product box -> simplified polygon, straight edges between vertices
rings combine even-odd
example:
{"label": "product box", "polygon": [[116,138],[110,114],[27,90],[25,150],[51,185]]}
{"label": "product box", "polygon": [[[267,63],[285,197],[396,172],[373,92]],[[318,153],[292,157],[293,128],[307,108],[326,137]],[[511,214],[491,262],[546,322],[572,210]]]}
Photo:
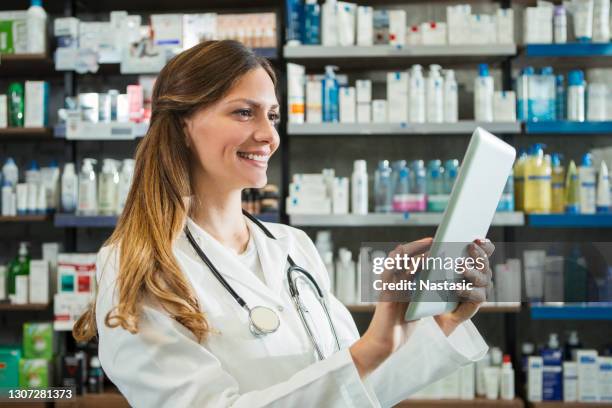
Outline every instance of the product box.
{"label": "product box", "polygon": [[356,4],[342,1],[337,1],[337,18],[338,40],[338,46],[355,46],[356,24],[356,14],[357,6]]}
{"label": "product box", "polygon": [[471,41],[470,21],[471,13],[471,6],[467,4],[448,6],[446,7],[447,36],[448,44],[452,45],[467,44]]}
{"label": "product box", "polygon": [[471,400],[475,398],[475,363],[471,363],[460,368],[460,389],[459,398],[465,400]]}
{"label": "product box", "polygon": [[1,95],[0,96],[0,128],[6,128],[8,125],[8,104],[7,95],[3,94]]}
{"label": "product box", "polygon": [[563,402],[575,402],[577,399],[577,364],[578,363],[574,362],[567,361],[563,363]]}
{"label": "product box", "polygon": [[24,389],[48,388],[51,384],[52,386],[50,365],[49,361],[44,359],[24,359],[26,358],[20,360],[19,369],[19,386]]}
{"label": "product box", "polygon": [[497,9],[496,17],[497,43],[502,44],[515,44],[514,35],[514,12],[512,8],[504,9]]}
{"label": "product box", "polygon": [[306,123],[322,123],[322,84],[321,79],[317,80],[312,76],[308,76],[306,84]]}
{"label": "product box", "polygon": [[96,123],[98,122],[99,114],[99,107],[98,105],[99,101],[97,93],[79,93],[78,96],[78,103],[79,109],[81,113],[81,120],[85,122]]}
{"label": "product box", "polygon": [[358,103],[357,106],[357,114],[356,112],[357,117],[356,118],[358,123],[369,123],[372,121],[371,116],[372,118],[371,109],[371,104],[369,103]]}
{"label": "product box", "polygon": [[356,99],[357,103],[371,103],[372,88],[372,84],[371,80],[355,80],[356,94]]}
{"label": "product box", "polygon": [[32,323],[30,322],[23,325],[23,350],[24,358],[33,359],[37,359],[37,358],[49,360],[53,358],[53,328],[51,323]]}
{"label": "product box", "polygon": [[96,254],[59,254],[58,258],[57,285],[58,293],[82,293],[91,296],[95,293]]}
{"label": "product box", "polygon": [[349,179],[346,177],[335,177],[333,182],[332,191],[332,214],[349,214]]}
{"label": "product box", "polygon": [[368,6],[357,6],[357,46],[369,46],[373,45],[374,40],[373,17],[374,12],[372,7]]}
{"label": "product box", "polygon": [[543,384],[542,399],[545,401],[557,401],[562,400],[562,354],[561,349],[547,349],[542,350],[543,368]]}
{"label": "product box", "polygon": [[576,355],[578,370],[578,391],[577,400],[580,402],[595,402],[599,400],[599,368],[598,355],[596,350],[577,350]]}
{"label": "product box", "polygon": [[7,292],[7,277],[8,275],[7,266],[3,265],[0,265],[0,302],[3,301],[7,300],[8,293]]}
{"label": "product box", "polygon": [[53,305],[54,309],[54,322],[53,324],[54,330],[60,331],[71,330],[74,324],[85,311],[92,300],[92,296],[88,293],[58,293],[54,295],[54,301]]}
{"label": "product box", "polygon": [[388,123],[387,112],[387,100],[372,100],[372,123]]}
{"label": "product box", "polygon": [[4,11],[0,12],[0,53],[7,54],[16,54],[27,53],[28,44],[27,35],[27,13],[24,9],[23,11]]}
{"label": "product box", "polygon": [[493,106],[494,122],[516,122],[516,97],[514,91],[495,91],[493,97]]}
{"label": "product box", "polygon": [[130,121],[138,123],[142,122],[144,111],[144,98],[143,89],[141,85],[128,85],[127,87],[128,109],[128,113]]}
{"label": "product box", "polygon": [[470,36],[469,43],[472,44],[484,44],[497,43],[496,34],[495,20],[492,16],[484,14],[475,14],[470,16],[469,23]]}
{"label": "product box", "polygon": [[341,123],[352,123],[356,122],[356,96],[354,87],[341,87],[339,91],[339,118]]}
{"label": "product box", "polygon": [[62,357],[61,376],[61,386],[74,389],[77,395],[82,395],[84,390],[84,384],[86,380],[86,364],[84,357],[80,352],[73,355],[66,355]]}
{"label": "product box", "polygon": [[45,127],[48,123],[48,108],[47,110],[49,95],[49,84],[44,81],[25,81],[25,110],[24,127]]}
{"label": "product box", "polygon": [[182,31],[183,29],[182,38],[183,49],[188,49],[204,41],[216,39],[217,23],[217,17],[216,13],[201,13],[197,14],[183,14]]}
{"label": "product box", "polygon": [[110,22],[81,22],[79,24],[79,49],[89,49],[97,53],[99,63],[116,63],[120,61],[120,51],[115,48],[115,33],[112,29]]}
{"label": "product box", "polygon": [[54,36],[57,37],[58,47],[65,48],[78,48],[79,24],[80,22],[78,18],[74,17],[61,17],[53,19]]}
{"label": "product box", "polygon": [[387,94],[388,102],[387,106],[388,110],[387,117],[388,122],[393,123],[408,122],[408,90],[409,82],[408,73],[406,72],[397,71],[387,73]]}
{"label": "product box", "polygon": [[542,401],[543,393],[543,358],[538,356],[529,356],[528,360],[527,385],[528,401],[535,402]]}
{"label": "product box", "polygon": [[21,358],[21,352],[19,348],[15,347],[0,346],[0,389],[5,388],[19,388],[19,362]]}
{"label": "product box", "polygon": [[45,260],[30,260],[30,273],[29,296],[29,301],[33,303],[49,304],[50,299],[49,295],[50,291],[50,285],[49,262]]}
{"label": "product box", "polygon": [[373,13],[374,45],[389,45],[389,14],[387,10],[383,9],[376,9]]}
{"label": "product box", "polygon": [[421,43],[424,45],[445,45],[447,42],[447,28],[446,23],[440,22],[428,22],[420,24],[421,38]]}
{"label": "product box", "polygon": [[404,46],[406,38],[406,12],[403,10],[388,10],[389,20],[389,44],[393,46]]}
{"label": "product box", "polygon": [[331,214],[331,200],[328,198],[323,199],[307,197],[302,198],[292,197],[287,197],[286,202],[287,214]]}
{"label": "product box", "polygon": [[120,62],[125,48],[130,44],[128,40],[124,37],[123,32],[126,22],[129,17],[127,11],[118,10],[110,11],[110,25],[113,36],[113,47],[115,54],[116,62]]}
{"label": "product box", "polygon": [[152,28],[154,35],[154,44],[159,47],[173,49],[181,49],[182,45],[183,27],[182,29],[183,17],[181,14],[152,14],[150,18]]}
{"label": "product box", "polygon": [[599,365],[599,401],[604,402],[612,402],[612,357],[598,357]]}

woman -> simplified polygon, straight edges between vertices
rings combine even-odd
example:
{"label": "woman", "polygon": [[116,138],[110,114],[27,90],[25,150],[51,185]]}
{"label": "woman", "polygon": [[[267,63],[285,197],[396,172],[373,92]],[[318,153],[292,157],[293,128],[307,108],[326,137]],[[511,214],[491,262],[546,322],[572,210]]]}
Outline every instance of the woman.
{"label": "woman", "polygon": [[[379,302],[367,332],[360,338],[348,310],[330,294],[328,276],[312,242],[304,232],[281,224],[265,224],[273,238],[241,212],[241,190],[266,185],[267,161],[280,145],[276,125],[279,117],[275,74],[269,64],[236,41],[210,41],[198,45],[173,58],[159,74],[153,93],[153,110],[149,131],[138,147],[134,179],[125,209],[112,236],[97,256],[98,290],[95,304],[78,322],[73,333],[80,341],[99,336],[99,355],[105,372],[134,407],[274,406],[354,407],[391,406],[428,384],[483,356],[488,348],[469,319],[477,311],[490,280],[489,266],[473,272],[470,279],[479,287],[451,313],[410,323],[403,322],[407,303]],[[339,351],[327,320],[311,291],[303,296],[310,324],[325,359],[319,361],[289,294],[286,276],[288,257],[311,274],[328,298],[328,310],[338,338]],[[255,337],[250,329],[249,315],[236,296],[250,307],[266,306],[278,319],[272,333]],[[425,252],[432,240],[421,240],[398,247],[398,252],[414,255]],[[472,246],[472,257],[490,255],[494,247],[488,240]]]}

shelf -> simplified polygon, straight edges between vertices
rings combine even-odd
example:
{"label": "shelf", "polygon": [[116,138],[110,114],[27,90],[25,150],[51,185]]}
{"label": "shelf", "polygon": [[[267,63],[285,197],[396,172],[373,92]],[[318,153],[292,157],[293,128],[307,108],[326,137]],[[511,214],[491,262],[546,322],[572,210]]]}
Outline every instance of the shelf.
{"label": "shelf", "polygon": [[469,57],[511,56],[516,55],[517,49],[516,44],[484,44],[480,45],[409,45],[404,47],[388,45],[358,46],[330,46],[314,45],[284,46],[283,51],[286,59],[313,59],[360,58],[402,58],[435,57]]}
{"label": "shelf", "polygon": [[54,140],[51,128],[44,128],[35,127],[37,128],[15,127],[8,127],[6,128],[0,128],[0,140],[5,141],[19,141],[23,140],[27,141],[38,140],[47,140],[51,141]]}
{"label": "shelf", "polygon": [[462,407],[471,408],[475,407],[482,408],[494,408],[498,407],[515,408],[524,408],[524,402],[519,397],[512,400],[505,400],[499,399],[495,400],[491,400],[483,398],[476,398],[471,400],[451,399],[409,399],[398,404],[395,408],[435,408],[440,407],[447,408]]}
{"label": "shelf", "polygon": [[545,401],[541,402],[527,402],[529,408],[612,408],[612,402],[574,402],[552,401]]}
{"label": "shelf", "polygon": [[555,121],[548,122],[525,122],[525,131],[529,134],[612,134],[612,121],[590,122]]}
{"label": "shelf", "polygon": [[534,227],[557,228],[589,228],[612,227],[612,213],[603,213],[601,214],[528,214],[527,217],[529,226]]}
{"label": "shelf", "polygon": [[529,44],[524,47],[524,55],[528,57],[612,57],[612,43],[568,43],[566,44]]}
{"label": "shelf", "polygon": [[[60,213],[55,215],[54,222],[54,227],[81,228],[114,228],[118,220],[118,216],[103,216],[99,215],[95,216],[85,216],[73,214]],[[266,213],[265,214],[255,215],[258,219],[264,222],[279,222],[279,213]]]}
{"label": "shelf", "polygon": [[3,77],[10,76],[16,76],[20,77],[29,76],[35,76],[62,75],[62,73],[55,70],[53,59],[45,54],[0,54],[0,73]]}
{"label": "shelf", "polygon": [[56,401],[54,407],[59,408],[106,408],[110,407],[115,408],[129,408],[130,406],[125,398],[119,391],[113,388],[109,391],[99,394],[87,394],[76,396],[75,400],[67,401]]}
{"label": "shelf", "polygon": [[42,222],[50,220],[50,217],[47,215],[19,215],[15,216],[0,216],[0,223],[5,222]]}
{"label": "shelf", "polygon": [[[414,212],[412,213],[371,213],[366,215],[344,214],[323,214],[319,215],[301,214],[296,214],[290,215],[290,224],[293,226],[304,227],[369,227],[392,226],[402,227],[405,226],[438,226],[442,219],[443,213]],[[520,226],[524,225],[524,217],[522,212],[497,212],[494,217],[492,224],[494,226]]]}
{"label": "shelf", "polygon": [[[517,313],[521,311],[520,305],[514,306],[501,306],[485,305],[479,308],[479,313]],[[373,312],[375,308],[375,304],[355,304],[353,305],[346,305],[347,309],[351,312],[356,313],[369,313]]]}
{"label": "shelf", "polygon": [[547,305],[531,305],[530,307],[532,320],[612,320],[612,303],[608,302],[603,302],[599,304],[595,303],[563,305],[559,306]]}
{"label": "shelf", "polygon": [[[131,141],[145,136],[149,126],[149,123],[135,123],[129,122],[125,123],[114,122],[110,123],[86,123],[87,130],[77,137],[73,137],[67,140],[92,141],[122,141],[126,140]],[[66,132],[67,134],[66,124],[62,123],[54,126],[53,130],[53,134],[56,139],[66,139]]]}
{"label": "shelf", "polygon": [[483,123],[472,121],[460,121],[456,123],[307,123],[301,124],[289,123],[287,131],[289,135],[361,135],[380,134],[387,135],[391,134],[404,135],[445,134],[458,134],[469,135],[479,126],[495,134],[518,134],[521,130],[521,122],[491,122]]}
{"label": "shelf", "polygon": [[19,311],[44,311],[50,308],[52,304],[20,304],[0,303],[0,312]]}

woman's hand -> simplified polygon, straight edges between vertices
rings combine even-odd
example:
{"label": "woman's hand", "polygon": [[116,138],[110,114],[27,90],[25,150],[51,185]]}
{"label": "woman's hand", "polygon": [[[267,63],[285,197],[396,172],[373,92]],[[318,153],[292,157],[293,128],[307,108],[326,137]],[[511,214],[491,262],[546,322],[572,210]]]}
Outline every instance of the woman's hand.
{"label": "woman's hand", "polygon": [[[412,322],[405,322],[404,318],[409,302],[381,301],[377,303],[373,317],[367,330],[361,338],[350,347],[350,351],[356,366],[361,377],[365,376],[379,365],[406,340],[408,335],[407,331]],[[421,240],[401,245],[387,256],[391,258],[397,255],[415,257],[423,255],[431,246],[432,238],[426,238]],[[382,280],[386,282],[412,279],[414,275],[410,269],[399,273],[392,271],[385,271]],[[382,293],[382,299],[385,299],[385,293]],[[388,295],[393,299],[393,294]]]}
{"label": "woman's hand", "polygon": [[489,239],[483,240],[476,240],[468,246],[468,252],[471,258],[475,260],[478,258],[482,261],[482,267],[468,270],[465,271],[464,276],[465,280],[473,284],[474,289],[458,292],[459,303],[454,311],[436,316],[435,319],[446,336],[450,335],[460,324],[474,316],[483,302],[487,299],[487,293],[492,289],[492,273],[489,262],[489,257],[493,254],[495,247]]}

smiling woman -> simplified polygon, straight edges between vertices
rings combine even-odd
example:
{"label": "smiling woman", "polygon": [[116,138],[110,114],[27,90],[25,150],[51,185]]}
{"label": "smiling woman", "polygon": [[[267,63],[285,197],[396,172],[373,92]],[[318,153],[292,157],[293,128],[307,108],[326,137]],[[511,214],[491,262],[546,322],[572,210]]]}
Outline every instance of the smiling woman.
{"label": "smiling woman", "polygon": [[[329,275],[310,238],[303,231],[281,224],[261,223],[241,210],[241,193],[244,188],[261,187],[267,183],[267,163],[279,146],[276,76],[269,63],[236,41],[204,41],[173,58],[159,74],[153,93],[151,125],[136,154],[135,173],[125,208],[112,235],[97,255],[97,300],[75,325],[74,336],[82,341],[99,335],[99,357],[105,372],[134,407],[287,407],[366,407],[391,406],[430,383],[483,356],[488,347],[469,319],[477,310],[481,301],[465,301],[453,312],[415,322],[404,322],[407,303],[379,302],[367,332],[360,337],[350,313],[330,292]],[[417,257],[430,247],[430,238],[398,246],[399,253]],[[484,286],[491,280],[488,264],[472,275]],[[476,256],[493,252],[490,244],[479,244]],[[307,290],[297,290],[303,284],[311,288]]]}

